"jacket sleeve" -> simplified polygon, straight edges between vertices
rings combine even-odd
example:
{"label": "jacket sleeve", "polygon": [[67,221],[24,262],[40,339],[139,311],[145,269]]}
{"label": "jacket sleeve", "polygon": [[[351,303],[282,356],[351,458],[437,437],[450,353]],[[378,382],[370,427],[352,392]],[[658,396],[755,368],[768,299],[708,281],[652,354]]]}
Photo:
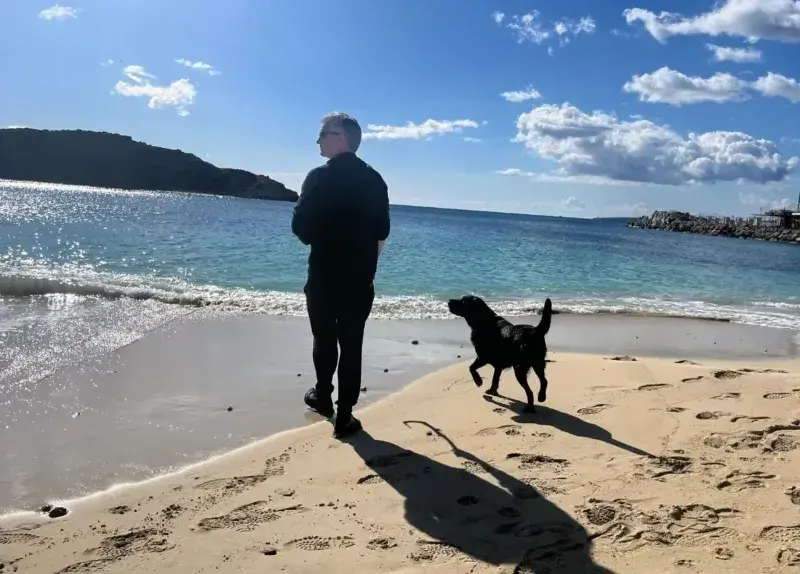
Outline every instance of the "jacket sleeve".
{"label": "jacket sleeve", "polygon": [[317,168],[308,173],[301,187],[301,192],[292,214],[291,227],[293,233],[304,245],[310,245],[316,241],[319,230],[319,217],[322,210],[320,204],[323,194],[321,187],[321,178]]}
{"label": "jacket sleeve", "polygon": [[388,186],[380,175],[378,175],[378,185],[376,191],[376,197],[377,201],[375,215],[376,215],[375,224],[375,233],[377,241],[385,241],[389,235],[391,226],[390,217],[390,208],[388,194]]}

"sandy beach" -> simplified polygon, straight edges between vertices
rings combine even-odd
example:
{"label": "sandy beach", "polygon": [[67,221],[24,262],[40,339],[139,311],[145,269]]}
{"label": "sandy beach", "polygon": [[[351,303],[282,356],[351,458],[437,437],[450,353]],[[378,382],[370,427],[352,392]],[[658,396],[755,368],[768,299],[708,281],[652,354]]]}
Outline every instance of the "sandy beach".
{"label": "sandy beach", "polygon": [[510,572],[779,572],[800,564],[800,481],[800,363],[796,359],[742,362],[725,359],[682,361],[686,357],[652,358],[552,352],[548,367],[549,397],[532,415],[521,414],[521,390],[510,375],[501,380],[501,397],[485,397],[470,379],[465,361],[423,377],[393,395],[360,410],[366,432],[343,443],[333,439],[327,420],[286,432],[168,476],[97,495],[71,505],[65,518],[25,515],[5,519],[0,532],[0,561],[5,572]]}

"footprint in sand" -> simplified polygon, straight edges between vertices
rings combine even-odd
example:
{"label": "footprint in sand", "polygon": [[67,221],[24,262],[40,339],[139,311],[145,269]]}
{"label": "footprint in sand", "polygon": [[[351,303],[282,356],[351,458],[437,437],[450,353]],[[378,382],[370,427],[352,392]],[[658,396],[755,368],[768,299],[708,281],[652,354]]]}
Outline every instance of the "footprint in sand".
{"label": "footprint in sand", "polygon": [[323,537],[317,536],[309,536],[288,541],[284,546],[290,549],[297,549],[305,551],[322,551],[340,548],[340,549],[354,547],[355,543],[354,539],[350,536]]}
{"label": "footprint in sand", "polygon": [[97,559],[75,563],[68,566],[57,571],[55,574],[81,574],[104,571],[111,565],[117,562],[120,558],[103,558],[101,559]]}
{"label": "footprint in sand", "polygon": [[102,540],[99,546],[85,551],[84,555],[98,555],[108,558],[117,558],[144,553],[160,553],[172,549],[175,545],[170,543],[157,529],[149,529],[135,530],[124,534],[107,537]]}
{"label": "footprint in sand", "polygon": [[743,373],[748,373],[771,374],[787,374],[788,371],[781,369],[776,369],[768,368],[764,369],[742,368],[738,370]]}
{"label": "footprint in sand", "polygon": [[586,407],[578,409],[577,413],[581,415],[592,415],[597,414],[607,409],[612,407],[614,405],[606,404],[598,404],[590,407]]}
{"label": "footprint in sand", "polygon": [[497,414],[501,414],[505,412],[506,410],[505,408],[499,407],[495,407],[497,408],[493,408],[492,411],[493,412]]}
{"label": "footprint in sand", "polygon": [[719,379],[727,379],[725,380],[735,379],[742,376],[742,373],[737,371],[725,369],[716,370],[711,373],[714,378]]}
{"label": "footprint in sand", "polygon": [[389,455],[382,455],[374,457],[365,461],[366,466],[370,468],[384,468],[394,466],[396,465],[404,459],[410,457],[414,454],[410,451],[403,451]]}
{"label": "footprint in sand", "polygon": [[[770,437],[766,444],[773,452],[789,452],[797,449],[800,447],[800,443],[796,437],[784,434],[780,434],[775,437]],[[800,428],[796,429],[800,431]]]}
{"label": "footprint in sand", "polygon": [[562,467],[570,465],[568,459],[556,458],[545,455],[535,454],[529,454],[512,452],[506,455],[506,459],[513,459],[518,461],[520,469],[530,469],[542,464],[550,464]]}
{"label": "footprint in sand", "polygon": [[800,487],[793,486],[785,491],[785,494],[790,497],[792,504],[796,505],[800,505]]}
{"label": "footprint in sand", "polygon": [[605,359],[607,360],[625,362],[637,362],[636,358],[628,355],[624,355],[622,356],[616,356],[608,358]]}
{"label": "footprint in sand", "polygon": [[734,492],[739,492],[750,489],[759,489],[767,487],[765,481],[774,479],[776,475],[760,471],[750,471],[736,470],[726,476],[722,481],[717,484],[717,489],[729,489]]}
{"label": "footprint in sand", "polygon": [[669,412],[676,413],[680,413],[686,411],[687,409],[683,407],[674,406],[672,407],[668,407],[666,410]]}
{"label": "footprint in sand", "polygon": [[589,572],[591,561],[588,550],[590,543],[585,531],[579,527],[564,524],[545,527],[533,526],[526,526],[514,533],[519,538],[524,538],[528,548],[524,556],[513,571],[522,574],[544,572]]}
{"label": "footprint in sand", "polygon": [[702,444],[707,447],[717,449],[747,450],[759,447],[764,436],[764,431],[744,431],[729,433],[712,433],[706,436],[702,440]]}
{"label": "footprint in sand", "polygon": [[678,364],[697,365],[699,365],[699,363],[686,359],[682,359],[680,360],[676,360],[675,363]]}
{"label": "footprint in sand", "polygon": [[714,557],[720,560],[728,560],[734,557],[734,551],[728,548],[722,548],[718,547],[713,550],[712,553]]}
{"label": "footprint in sand", "polygon": [[732,399],[736,399],[741,397],[741,393],[735,392],[725,392],[727,393],[722,393],[722,394],[711,397],[712,399],[723,400]]}
{"label": "footprint in sand", "polygon": [[29,533],[16,531],[0,531],[0,544],[15,544],[20,543],[29,544],[35,541],[40,541],[37,543],[42,543],[44,539],[41,539],[37,536]]}
{"label": "footprint in sand", "polygon": [[594,528],[594,532],[590,533],[591,538],[607,541],[622,550],[632,550],[645,546],[670,546],[675,545],[701,547],[717,542],[739,540],[743,535],[732,529],[718,524],[724,520],[740,513],[736,510],[729,508],[716,508],[702,504],[692,504],[681,506],[660,506],[656,511],[644,511],[630,501],[623,499],[605,501],[591,498],[580,510]]}
{"label": "footprint in sand", "polygon": [[663,389],[672,387],[672,385],[664,383],[656,383],[654,384],[649,384],[643,385],[637,388],[637,390],[642,391],[655,391]]}
{"label": "footprint in sand", "polygon": [[783,543],[800,544],[800,525],[783,526],[779,526],[768,526],[762,529],[759,535],[759,538],[774,542]]}
{"label": "footprint in sand", "polygon": [[663,481],[665,477],[674,475],[687,474],[692,471],[693,460],[685,456],[660,456],[658,457],[648,458],[639,464],[643,469],[645,475],[652,479]]}
{"label": "footprint in sand", "polygon": [[770,419],[770,417],[766,416],[757,416],[739,415],[735,415],[729,420],[733,423],[740,422],[757,422]]}
{"label": "footprint in sand", "polygon": [[116,506],[108,509],[109,513],[117,515],[121,515],[125,514],[131,510],[129,506],[125,505],[119,505],[121,506]]}
{"label": "footprint in sand", "polygon": [[779,564],[785,566],[794,566],[792,567],[800,566],[800,549],[796,548],[781,548],[776,555],[776,559]]}
{"label": "footprint in sand", "polygon": [[442,558],[449,559],[464,554],[459,548],[451,544],[430,540],[418,540],[417,543],[419,550],[409,554],[409,558],[416,562],[427,561],[432,561],[438,558]]}
{"label": "footprint in sand", "polygon": [[472,474],[479,474],[488,473],[489,471],[485,466],[480,464],[473,461],[463,461],[462,466],[466,471]]}
{"label": "footprint in sand", "polygon": [[700,376],[689,377],[681,379],[681,382],[684,383],[700,381],[700,380],[704,379],[704,375],[698,375]]}
{"label": "footprint in sand", "polygon": [[702,420],[715,420],[730,415],[730,413],[719,411],[712,411],[714,412],[707,411],[703,411],[696,414],[695,418]]}
{"label": "footprint in sand", "polygon": [[385,481],[379,476],[375,474],[369,474],[358,479],[356,483],[360,485],[365,484],[377,484]]}
{"label": "footprint in sand", "polygon": [[791,392],[773,392],[762,395],[764,399],[774,400],[779,399],[783,399],[792,397],[796,395],[799,389],[795,389]]}
{"label": "footprint in sand", "polygon": [[256,501],[239,507],[224,515],[204,518],[199,521],[198,528],[203,531],[209,531],[221,529],[232,529],[240,531],[251,531],[260,524],[277,520],[285,515],[308,510],[301,505],[297,505],[281,508],[271,508],[267,501]]}
{"label": "footprint in sand", "polygon": [[390,537],[380,537],[370,540],[367,544],[367,548],[371,550],[386,550],[397,547],[397,543],[395,539]]}
{"label": "footprint in sand", "polygon": [[521,425],[510,424],[508,425],[503,425],[495,427],[490,427],[482,429],[476,432],[474,436],[491,436],[496,435],[499,431],[509,436],[516,436],[521,434]]}
{"label": "footprint in sand", "polygon": [[204,482],[195,486],[195,488],[203,490],[218,490],[225,494],[239,494],[245,490],[261,483],[271,477],[280,476],[284,474],[285,470],[284,465],[290,460],[290,456],[286,451],[280,455],[266,460],[264,470],[262,473],[252,475],[215,479]]}

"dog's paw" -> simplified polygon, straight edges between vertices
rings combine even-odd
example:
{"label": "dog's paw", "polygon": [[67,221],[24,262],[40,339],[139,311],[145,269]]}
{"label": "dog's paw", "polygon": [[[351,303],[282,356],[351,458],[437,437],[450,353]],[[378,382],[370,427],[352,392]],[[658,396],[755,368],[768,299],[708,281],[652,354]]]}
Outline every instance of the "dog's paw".
{"label": "dog's paw", "polygon": [[537,398],[538,402],[542,403],[546,402],[547,397],[545,391],[539,391],[538,396]]}
{"label": "dog's paw", "polygon": [[498,396],[499,396],[499,392],[498,389],[494,388],[488,388],[484,393],[485,395]]}

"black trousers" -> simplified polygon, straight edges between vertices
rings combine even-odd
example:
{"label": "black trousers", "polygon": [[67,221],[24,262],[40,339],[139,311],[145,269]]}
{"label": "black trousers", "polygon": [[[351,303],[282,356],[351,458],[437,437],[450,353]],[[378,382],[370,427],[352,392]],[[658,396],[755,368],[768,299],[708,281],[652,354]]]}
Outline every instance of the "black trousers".
{"label": "black trousers", "polygon": [[328,289],[305,286],[306,302],[313,339],[313,360],[317,377],[316,388],[319,397],[333,396],[333,377],[338,365],[338,410],[343,411],[351,410],[357,404],[361,388],[362,350],[365,325],[371,311],[375,294],[373,285],[351,289]]}

